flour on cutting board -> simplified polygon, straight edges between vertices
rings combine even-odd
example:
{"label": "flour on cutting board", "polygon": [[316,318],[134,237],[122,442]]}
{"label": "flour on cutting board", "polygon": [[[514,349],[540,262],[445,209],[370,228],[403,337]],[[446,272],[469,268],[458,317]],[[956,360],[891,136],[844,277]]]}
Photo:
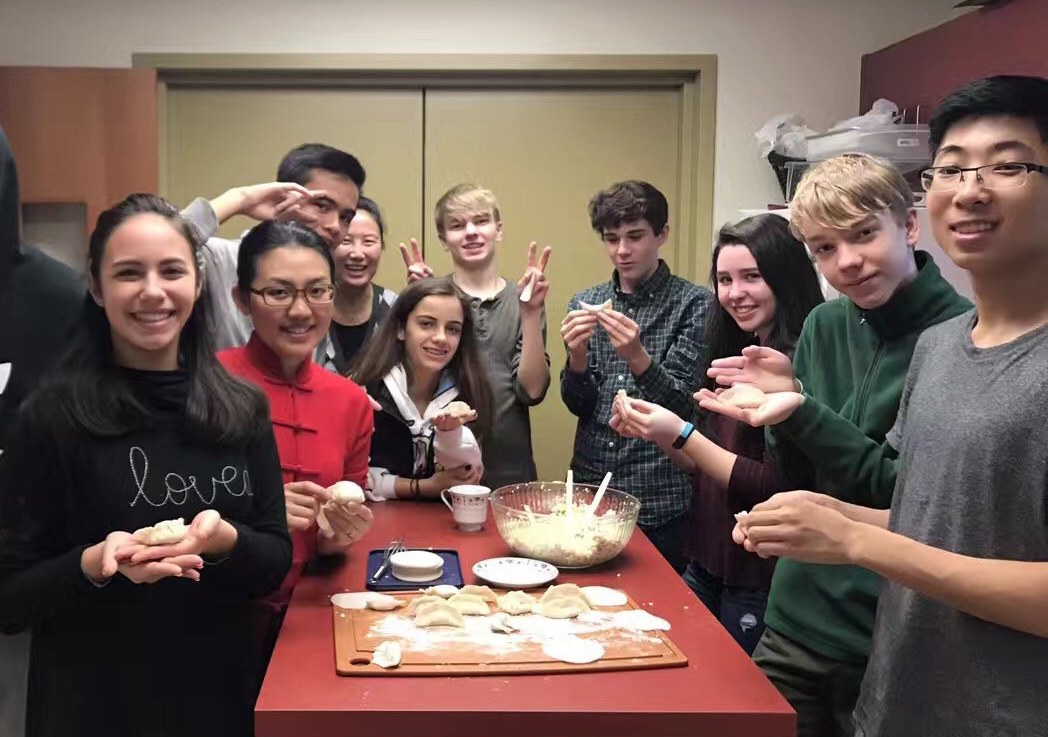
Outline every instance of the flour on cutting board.
{"label": "flour on cutting board", "polygon": [[573,619],[551,619],[535,614],[520,615],[505,618],[519,631],[510,633],[492,631],[490,616],[464,616],[465,628],[423,628],[416,625],[411,617],[398,614],[390,614],[375,622],[367,633],[369,637],[381,639],[398,638],[405,652],[421,652],[445,649],[466,644],[494,655],[517,652],[524,644],[541,644],[553,638],[582,635],[592,635],[606,646],[619,642],[660,642],[659,638],[644,631],[650,624],[666,624],[654,616],[650,620],[637,618],[631,610],[615,612],[592,611]]}

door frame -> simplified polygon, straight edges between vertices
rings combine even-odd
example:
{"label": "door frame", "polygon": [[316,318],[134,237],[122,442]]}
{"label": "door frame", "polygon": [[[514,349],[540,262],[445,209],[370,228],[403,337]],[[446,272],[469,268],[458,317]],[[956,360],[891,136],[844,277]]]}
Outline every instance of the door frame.
{"label": "door frame", "polygon": [[135,53],[132,58],[133,67],[157,71],[158,137],[161,184],[167,181],[166,96],[171,86],[267,87],[388,87],[456,88],[480,86],[498,88],[586,87],[590,88],[659,87],[679,89],[681,96],[680,124],[679,211],[672,220],[678,237],[674,272],[703,285],[712,251],[715,148],[717,56],[713,55],[508,55],[486,54],[275,54]]}

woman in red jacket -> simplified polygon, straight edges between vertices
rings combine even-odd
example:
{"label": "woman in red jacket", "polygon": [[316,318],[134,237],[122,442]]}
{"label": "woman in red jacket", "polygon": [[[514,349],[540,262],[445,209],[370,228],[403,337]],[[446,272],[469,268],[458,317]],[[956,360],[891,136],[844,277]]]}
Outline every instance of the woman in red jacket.
{"label": "woman in red jacket", "polygon": [[261,603],[264,609],[261,625],[264,657],[268,659],[292,591],[307,564],[318,555],[339,554],[366,532],[373,518],[370,511],[360,503],[334,504],[329,487],[343,479],[362,487],[366,481],[371,437],[374,425],[374,412],[365,391],[351,380],[322,369],[312,358],[319,341],[327,334],[333,314],[333,260],[321,238],[296,223],[269,221],[257,225],[244,237],[239,250],[236,285],[232,294],[241,311],[252,319],[255,328],[248,345],[219,352],[219,360],[233,374],[255,383],[267,396],[282,469],[288,526],[293,540],[293,566],[278,591]]}

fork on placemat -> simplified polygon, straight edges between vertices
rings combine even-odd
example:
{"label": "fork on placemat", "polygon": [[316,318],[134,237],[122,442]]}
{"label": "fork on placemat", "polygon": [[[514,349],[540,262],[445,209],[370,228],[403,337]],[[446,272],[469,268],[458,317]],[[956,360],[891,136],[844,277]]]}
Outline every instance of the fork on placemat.
{"label": "fork on placemat", "polygon": [[396,537],[388,544],[384,553],[382,563],[371,579],[371,583],[376,583],[381,577],[389,565],[390,559],[394,554],[405,550],[404,544],[405,540],[405,536],[401,535]]}

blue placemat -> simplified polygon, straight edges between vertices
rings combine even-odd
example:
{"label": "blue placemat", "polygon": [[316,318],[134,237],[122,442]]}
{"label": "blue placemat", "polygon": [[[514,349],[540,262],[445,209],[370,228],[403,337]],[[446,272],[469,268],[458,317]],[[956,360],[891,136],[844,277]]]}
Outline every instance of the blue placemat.
{"label": "blue placemat", "polygon": [[452,549],[431,549],[424,549],[439,555],[444,560],[443,573],[439,579],[423,583],[403,581],[393,577],[390,566],[377,581],[372,583],[372,577],[381,565],[385,553],[384,549],[371,550],[368,555],[367,567],[365,583],[367,589],[377,591],[404,591],[417,590],[441,584],[445,584],[460,587],[464,584],[459,558],[457,551]]}

